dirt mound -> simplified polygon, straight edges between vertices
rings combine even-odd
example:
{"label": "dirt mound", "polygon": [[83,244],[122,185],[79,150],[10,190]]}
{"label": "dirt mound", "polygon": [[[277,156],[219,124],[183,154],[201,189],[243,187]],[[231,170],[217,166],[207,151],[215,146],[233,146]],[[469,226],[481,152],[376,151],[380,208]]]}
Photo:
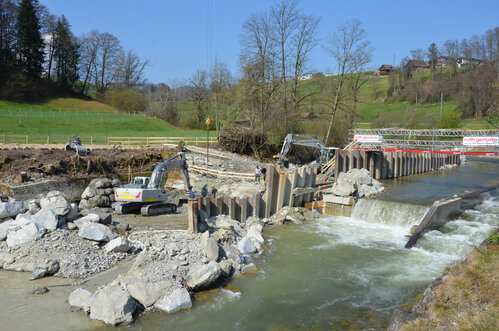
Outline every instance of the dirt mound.
{"label": "dirt mound", "polygon": [[134,174],[151,171],[163,158],[174,155],[175,149],[162,150],[158,149],[135,150],[113,149],[92,149],[91,154],[83,157],[77,155],[73,152],[67,152],[63,149],[49,148],[16,148],[12,149],[0,149],[0,176],[5,184],[19,184],[24,181],[37,181],[56,176],[63,176],[75,178],[97,177],[102,175],[116,177],[121,174],[126,174],[130,170]]}

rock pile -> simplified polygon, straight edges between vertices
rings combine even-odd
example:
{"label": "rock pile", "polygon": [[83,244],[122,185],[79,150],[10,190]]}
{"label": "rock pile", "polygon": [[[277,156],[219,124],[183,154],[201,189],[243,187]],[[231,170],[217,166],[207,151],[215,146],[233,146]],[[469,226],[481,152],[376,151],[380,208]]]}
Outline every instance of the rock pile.
{"label": "rock pile", "polygon": [[114,193],[114,188],[121,186],[120,180],[116,179],[111,180],[107,178],[98,178],[92,180],[86,188],[82,194],[80,203],[79,208],[82,214],[86,214],[90,213],[92,209],[96,207],[103,209],[104,212],[108,213],[112,213],[113,204],[115,200]]}
{"label": "rock pile", "polygon": [[346,173],[340,173],[336,182],[331,189],[325,191],[324,193],[330,193],[342,197],[355,196],[353,197],[360,198],[366,196],[375,195],[382,192],[384,188],[381,183],[372,178],[366,169],[353,169]]}
{"label": "rock pile", "polygon": [[[71,294],[69,301],[71,305],[90,314],[90,318],[99,320],[110,325],[131,322],[130,317],[134,317],[141,307],[147,310],[155,308],[170,313],[192,307],[191,293],[209,288],[235,274],[258,270],[252,262],[253,254],[263,250],[264,240],[262,236],[263,226],[258,218],[251,218],[244,224],[223,215],[202,220],[201,225],[202,232],[198,234],[189,234],[184,231],[167,230],[134,232],[129,238],[131,243],[142,248],[135,262],[126,275],[120,277],[112,283],[92,294],[79,289]],[[106,248],[114,242],[110,241]]]}

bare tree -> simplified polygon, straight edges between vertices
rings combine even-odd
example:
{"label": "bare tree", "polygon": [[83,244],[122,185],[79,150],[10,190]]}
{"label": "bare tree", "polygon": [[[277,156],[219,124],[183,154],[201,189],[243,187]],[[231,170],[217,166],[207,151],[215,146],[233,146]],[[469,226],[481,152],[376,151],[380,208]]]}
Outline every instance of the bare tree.
{"label": "bare tree", "polygon": [[93,70],[97,56],[100,46],[99,31],[93,30],[88,33],[84,35],[80,38],[80,70],[82,71],[84,78],[80,93],[84,94],[88,81],[91,79]]}
{"label": "bare tree", "polygon": [[332,92],[326,105],[330,108],[331,113],[327,133],[325,139],[326,144],[329,143],[336,114],[339,108],[343,106],[345,95],[345,84],[350,75],[358,69],[360,64],[366,60],[362,59],[369,54],[370,42],[366,39],[367,34],[359,20],[353,19],[345,23],[338,27],[336,32],[330,34],[325,49],[337,63],[337,76],[332,81]]}
{"label": "bare tree", "polygon": [[290,41],[298,28],[300,17],[297,7],[297,2],[294,0],[282,0],[272,7],[270,17],[274,32],[272,35],[275,45],[277,46],[276,59],[280,64],[280,76],[282,92],[282,109],[284,132],[288,132],[288,85],[287,81],[289,69],[287,65],[291,54]]}
{"label": "bare tree", "polygon": [[162,117],[168,122],[173,125],[177,125],[180,120],[180,115],[179,104],[181,96],[181,87],[177,84],[165,85],[161,92],[161,107]]}
{"label": "bare tree", "polygon": [[203,102],[205,98],[207,91],[207,83],[208,75],[205,70],[197,70],[193,75],[190,80],[191,87],[191,100],[196,103],[198,128],[200,127],[204,119],[204,115]]}
{"label": "bare tree", "polygon": [[243,24],[243,33],[241,38],[242,52],[240,56],[240,62],[242,67],[245,90],[250,92],[246,95],[253,100],[248,100],[257,111],[260,123],[260,130],[263,132],[265,128],[265,123],[268,118],[272,98],[279,85],[279,78],[276,74],[275,51],[275,40],[272,35],[273,31],[269,15],[265,14],[252,14]]}
{"label": "bare tree", "polygon": [[224,93],[230,86],[232,82],[232,76],[230,71],[225,63],[221,62],[217,59],[215,59],[215,63],[210,74],[210,89],[214,97],[215,117],[215,124],[217,135],[220,128],[219,105],[226,101],[225,99]]}
{"label": "bare tree", "polygon": [[300,87],[302,82],[299,78],[307,71],[310,58],[310,54],[317,44],[316,32],[320,19],[310,15],[301,15],[299,18],[297,32],[293,37],[291,45],[292,54],[291,58],[292,64],[292,80],[291,87],[292,111],[293,119],[296,120],[296,116],[299,108],[302,102],[313,95],[315,92],[300,93]]}
{"label": "bare tree", "polygon": [[412,59],[422,61],[426,60],[425,59],[425,53],[423,49],[419,48],[415,50],[411,50],[410,52]]}
{"label": "bare tree", "polygon": [[113,81],[114,70],[117,63],[122,52],[122,48],[119,40],[113,35],[109,33],[98,33],[98,45],[97,54],[93,66],[93,76],[97,92],[101,94],[105,93],[109,86]]}
{"label": "bare tree", "polygon": [[46,62],[45,63],[46,69],[45,69],[47,81],[51,79],[52,72],[52,68],[54,64],[54,58],[56,47],[55,48],[56,33],[57,23],[58,19],[56,15],[50,14],[48,11],[41,16],[41,30],[45,45]]}
{"label": "bare tree", "polygon": [[138,55],[131,50],[121,54],[118,59],[115,70],[115,81],[121,86],[125,88],[133,88],[145,84],[146,80],[144,76],[144,72],[145,68],[149,65],[149,60],[142,61]]}

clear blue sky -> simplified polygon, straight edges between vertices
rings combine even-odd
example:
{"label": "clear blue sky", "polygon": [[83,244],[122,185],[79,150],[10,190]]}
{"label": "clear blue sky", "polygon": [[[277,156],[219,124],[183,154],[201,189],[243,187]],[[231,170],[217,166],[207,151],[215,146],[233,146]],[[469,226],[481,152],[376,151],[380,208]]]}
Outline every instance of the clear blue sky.
{"label": "clear blue sky", "polygon": [[[93,29],[103,32],[110,32],[120,39],[125,49],[133,49],[141,58],[150,60],[151,65],[146,72],[148,80],[155,83],[187,79],[198,69],[208,69],[215,56],[221,61],[227,63],[234,76],[239,76],[238,59],[240,47],[239,41],[242,30],[241,26],[251,13],[268,10],[274,2],[269,0],[141,0],[86,0],[82,1],[66,0],[39,0],[58,16],[64,14],[71,24],[73,32],[78,36]],[[474,34],[483,34],[486,30],[499,25],[499,0],[452,1],[426,0],[413,1],[401,0],[396,1],[342,0],[301,0],[299,6],[305,13],[321,17],[321,22],[318,34],[322,45],[329,34],[348,19],[355,18],[361,20],[375,49],[373,68],[384,63],[391,64],[395,55],[396,64],[413,49],[420,48],[426,50],[432,41],[440,45],[446,40],[469,38]],[[313,52],[311,68],[315,71],[334,72],[334,63],[320,46]]]}

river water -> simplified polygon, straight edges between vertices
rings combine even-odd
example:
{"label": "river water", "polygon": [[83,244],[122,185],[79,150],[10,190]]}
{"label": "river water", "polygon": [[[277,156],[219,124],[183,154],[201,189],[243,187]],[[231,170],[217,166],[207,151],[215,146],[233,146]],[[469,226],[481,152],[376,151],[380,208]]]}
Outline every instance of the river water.
{"label": "river water", "polygon": [[[495,195],[486,194],[475,208],[466,211],[459,218],[448,223],[438,230],[431,231],[420,239],[414,249],[403,249],[411,226],[418,223],[434,199],[450,196],[469,188],[480,188],[499,179],[499,163],[478,159],[463,166],[436,174],[412,176],[397,183],[386,181],[387,191],[380,199],[358,201],[352,217],[329,217],[316,220],[303,225],[291,225],[266,229],[264,235],[268,241],[265,252],[253,262],[261,269],[256,274],[234,277],[228,287],[195,295],[195,309],[171,315],[160,313],[147,313],[129,328],[133,330],[171,329],[176,330],[232,330],[331,329],[335,330],[373,328],[377,330],[386,328],[392,311],[415,297],[452,262],[463,259],[470,250],[481,243],[493,229],[499,226],[499,199]],[[68,329],[91,329],[96,326],[80,313],[71,313],[64,300],[74,287],[53,287],[50,293],[37,297],[26,296],[29,275],[0,271],[0,321],[11,330],[31,328],[58,330]],[[43,282],[67,282],[50,278]]]}

